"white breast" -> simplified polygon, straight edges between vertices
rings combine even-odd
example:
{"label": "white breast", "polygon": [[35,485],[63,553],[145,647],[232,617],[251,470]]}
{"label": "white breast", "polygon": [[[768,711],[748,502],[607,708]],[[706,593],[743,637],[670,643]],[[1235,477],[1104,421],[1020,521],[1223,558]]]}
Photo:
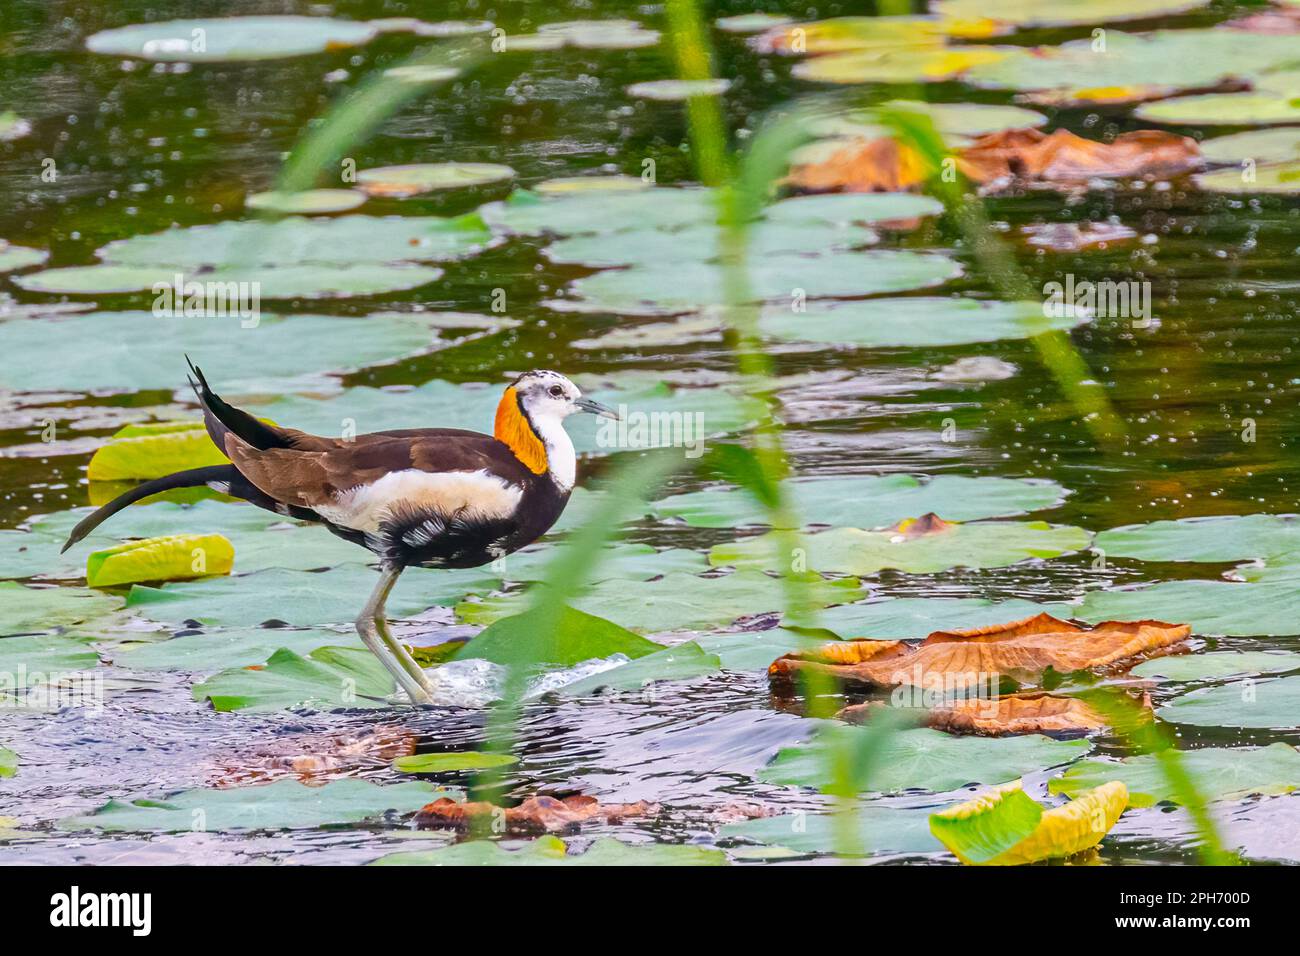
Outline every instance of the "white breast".
{"label": "white breast", "polygon": [[381,524],[392,515],[395,507],[402,511],[427,511],[448,517],[463,511],[482,518],[502,518],[512,516],[519,504],[523,489],[485,471],[432,473],[409,469],[389,473],[372,483],[339,493],[332,504],[314,506],[317,512],[333,524],[367,533],[377,533]]}
{"label": "white breast", "polygon": [[539,416],[534,423],[535,430],[545,446],[549,473],[563,491],[573,488],[576,477],[576,453],[571,439],[564,427],[562,418]]}

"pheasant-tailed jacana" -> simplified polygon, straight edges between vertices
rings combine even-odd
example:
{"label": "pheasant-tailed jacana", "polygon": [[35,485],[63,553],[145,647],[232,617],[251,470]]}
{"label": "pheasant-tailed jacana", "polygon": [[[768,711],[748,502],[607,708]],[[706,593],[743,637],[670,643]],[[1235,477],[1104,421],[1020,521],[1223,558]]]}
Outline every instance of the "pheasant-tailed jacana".
{"label": "pheasant-tailed jacana", "polygon": [[104,520],[136,501],[165,490],[204,485],[287,517],[322,523],[339,536],[368,548],[379,557],[380,580],[356,621],[357,632],[413,702],[429,702],[429,685],[420,667],[389,632],[383,606],[405,567],[466,568],[483,565],[535,541],[555,523],[568,501],[575,479],[576,453],[562,422],[576,411],[617,418],[614,411],[585,397],[569,379],[553,371],[535,370],[520,375],[505,390],[496,411],[494,435],[440,428],[382,431],[341,440],[270,425],[229,404],[211,391],[201,371],[191,363],[191,384],[201,404],[208,433],[232,463],[187,470],[141,484],[90,514],[75,527],[63,550],[85,537]]}

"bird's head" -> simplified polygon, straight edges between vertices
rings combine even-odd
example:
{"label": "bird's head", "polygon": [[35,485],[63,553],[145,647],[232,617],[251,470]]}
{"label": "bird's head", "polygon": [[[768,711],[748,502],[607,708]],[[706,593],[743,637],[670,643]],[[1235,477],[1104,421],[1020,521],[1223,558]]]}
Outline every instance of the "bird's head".
{"label": "bird's head", "polygon": [[[568,441],[563,435],[562,420],[573,414],[585,412],[616,420],[618,416],[614,410],[583,396],[577,386],[565,376],[550,370],[532,370],[519,376],[506,388],[497,410],[494,431],[495,437],[509,446],[518,458],[535,473],[540,474],[548,470],[548,451],[555,452],[553,446]],[[567,455],[572,457],[572,447],[570,443]]]}

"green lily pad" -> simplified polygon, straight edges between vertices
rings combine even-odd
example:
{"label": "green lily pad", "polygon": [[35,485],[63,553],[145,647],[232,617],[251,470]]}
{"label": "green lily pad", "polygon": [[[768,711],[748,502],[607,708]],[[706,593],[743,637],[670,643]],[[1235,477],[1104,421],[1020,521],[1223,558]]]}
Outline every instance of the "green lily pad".
{"label": "green lily pad", "polygon": [[1067,605],[1044,605],[1022,600],[1012,600],[998,603],[978,598],[892,598],[868,603],[847,604],[825,610],[816,622],[845,639],[903,640],[923,638],[936,631],[975,628],[1007,623],[1046,613],[1067,620],[1072,609]]}
{"label": "green lily pad", "polygon": [[1168,124],[1206,126],[1220,125],[1237,126],[1261,126],[1300,122],[1300,108],[1295,97],[1269,93],[1254,92],[1250,93],[1209,94],[1181,97],[1143,104],[1134,111],[1134,115],[1141,120]]}
{"label": "green lily pad", "polygon": [[499,164],[481,163],[447,163],[414,164],[371,168],[357,172],[357,185],[369,195],[396,198],[404,198],[434,191],[472,187],[509,180],[516,175],[511,167]]}
{"label": "green lily pad", "polygon": [[1300,556],[1300,516],[1254,514],[1241,516],[1234,515],[1161,521],[1112,529],[1098,534],[1093,545],[1111,557],[1126,557],[1152,561],[1230,562],[1258,559],[1283,559],[1292,555]]}
{"label": "green lily pad", "polygon": [[994,20],[1022,27],[1074,26],[1081,25],[1094,26],[1116,21],[1154,19],[1184,12],[1209,5],[1210,0],[1040,0],[1032,5],[1013,0],[936,0],[931,5],[932,12],[946,18],[962,21]]}
{"label": "green lily pad", "polygon": [[1283,672],[1300,669],[1300,654],[1281,651],[1253,651],[1239,652],[1225,651],[1167,656],[1143,662],[1129,672],[1130,676],[1173,682],[1191,682]]}
{"label": "green lily pad", "polygon": [[90,670],[98,666],[100,657],[85,640],[62,636],[33,636],[29,637],[7,637],[0,640],[0,683],[0,693],[24,689],[29,686],[43,682],[40,678],[47,678],[53,674]]}
{"label": "green lily pad", "polygon": [[[626,580],[605,580],[585,589],[571,603],[576,609],[615,621],[634,631],[650,633],[680,630],[701,630],[730,623],[743,616],[779,610],[784,600],[780,581],[756,571],[745,571],[714,578],[676,572],[631,588]],[[530,597],[517,593],[476,603],[463,603],[456,607],[457,618],[466,623],[485,624],[522,611]],[[863,594],[855,579],[828,581],[813,577],[806,582],[813,603],[825,606],[854,600]]]}
{"label": "green lily pad", "polygon": [[956,47],[937,47],[925,46],[832,54],[816,57],[796,65],[791,72],[802,80],[846,84],[939,82],[958,79],[974,67],[998,62],[1018,48],[980,45]]}
{"label": "green lily pad", "polygon": [[760,329],[767,336],[788,341],[820,342],[843,347],[932,347],[1028,338],[1051,330],[1066,330],[1088,322],[1088,316],[1082,312],[1060,317],[1045,317],[1043,303],[984,301],[962,298],[912,297],[839,302],[827,301],[808,302],[799,312],[786,305],[764,307],[760,319]]}
{"label": "green lily pad", "polygon": [[661,101],[684,101],[696,96],[720,96],[730,88],[732,81],[724,78],[715,78],[700,80],[691,80],[669,79],[639,82],[626,87],[626,93],[631,97]]}
{"label": "green lily pad", "polygon": [[743,34],[760,32],[771,28],[793,22],[793,18],[785,15],[762,12],[756,12],[719,18],[713,23],[718,29],[726,32]]}
{"label": "green lily pad", "polygon": [[[553,633],[540,627],[538,613],[529,611],[497,620],[454,654],[453,659],[481,659],[502,665],[526,667],[571,667],[586,660],[606,658],[618,653],[637,658],[662,650],[662,645],[649,641],[610,621],[572,608],[564,608]],[[625,591],[628,585],[624,581],[621,586]]]}
{"label": "green lily pad", "polygon": [[1032,558],[1051,558],[1087,548],[1092,534],[1074,526],[1055,526],[1042,522],[988,522],[954,524],[942,530],[913,537],[894,531],[872,531],[843,527],[816,534],[800,534],[795,545],[803,554],[778,553],[776,549],[785,543],[775,531],[755,538],[713,546],[708,557],[712,565],[779,570],[798,558],[809,571],[867,575],[889,568],[916,574],[931,573],[958,567],[983,568],[1005,567]]}
{"label": "green lily pad", "polygon": [[[962,268],[953,260],[939,254],[892,250],[843,251],[810,257],[790,254],[773,255],[747,266],[749,301],[783,303],[787,306],[806,299],[853,297],[912,290],[935,286],[962,275]],[[725,269],[720,265],[695,261],[633,265],[625,269],[604,271],[572,282],[567,297],[546,303],[559,310],[655,316],[681,314],[726,304]]]}
{"label": "green lily pad", "polygon": [[155,294],[175,285],[177,274],[186,282],[222,283],[245,282],[263,298],[308,298],[367,294],[413,288],[436,279],[442,272],[423,263],[457,260],[478,253],[492,241],[479,216],[471,215],[448,219],[436,217],[377,217],[351,215],[331,218],[288,217],[277,220],[236,221],[171,229],[159,233],[115,241],[98,250],[101,265],[50,269],[21,276],[15,282],[28,291],[85,294],[155,290]]}
{"label": "green lily pad", "polygon": [[308,786],[288,778],[264,785],[218,789],[185,790],[162,799],[112,800],[91,814],[63,819],[57,824],[60,830],[100,830],[118,832],[201,832],[297,830],[362,823],[390,812],[411,813],[443,794],[429,783],[414,781],[383,786],[359,779],[333,780],[321,786]]}
{"label": "green lily pad", "polygon": [[[6,349],[13,358],[0,369],[0,388],[24,391],[79,389],[84,391],[177,388],[185,386],[184,354],[190,354],[204,369],[214,389],[232,392],[290,389],[294,384],[321,384],[320,372],[349,370],[390,361],[436,347],[437,329],[418,315],[387,314],[361,318],[300,315],[290,319],[263,315],[255,328],[242,328],[240,319],[160,319],[145,311],[11,320],[5,323]],[[295,355],[294,372],[303,377],[285,376],[284,355]],[[53,349],[61,356],[58,364],[38,360]],[[249,348],[249,336],[256,338],[257,348]]]}
{"label": "green lily pad", "polygon": [[617,192],[650,188],[652,184],[639,177],[623,175],[559,177],[540,182],[531,187],[533,193],[542,196],[558,196],[591,192],[600,193]]}
{"label": "green lily pad", "polygon": [[261,666],[232,668],[220,672],[193,687],[194,700],[208,700],[216,711],[266,711],[286,709],[313,709],[322,710],[384,707],[395,690],[394,680],[381,662],[365,647],[319,647],[304,657],[285,647],[278,650]]}
{"label": "green lily pad", "polygon": [[378,859],[371,865],[386,866],[549,866],[559,865],[582,866],[702,866],[727,865],[726,857],[721,851],[693,845],[653,844],[635,846],[607,837],[597,838],[585,852],[569,854],[564,841],[552,836],[544,836],[511,851],[492,841],[475,840],[430,850],[396,852]]}
{"label": "green lily pad", "polygon": [[[543,251],[547,259],[558,264],[575,264],[593,268],[699,260],[717,260],[720,255],[718,229],[709,225],[695,225],[672,231],[661,229],[627,230],[611,233],[579,235],[557,241]],[[878,242],[878,234],[864,226],[846,226],[834,223],[816,222],[790,224],[765,222],[754,227],[749,238],[748,254],[759,259],[782,254],[812,254],[863,247]]]}
{"label": "green lily pad", "polygon": [[1230,77],[1253,78],[1293,65],[1297,60],[1294,36],[1250,34],[1246,40],[1238,31],[1206,28],[1131,34],[1106,29],[1104,51],[1096,50],[1092,36],[1070,41],[1055,47],[1002,47],[1003,57],[973,66],[965,75],[966,81],[977,86],[1022,90],[1076,89],[1084,76],[1089,89],[1148,86],[1153,78],[1151,63],[1160,63],[1158,82],[1164,87],[1179,89],[1209,88]]}
{"label": "green lily pad", "polygon": [[17,753],[5,747],[0,747],[0,778],[7,777],[13,777],[17,771],[19,763],[19,757]]}
{"label": "green lily pad", "polygon": [[518,763],[518,758],[512,755],[472,751],[466,752],[447,752],[415,754],[396,758],[393,762],[393,769],[405,773],[435,773],[458,772],[498,768],[512,765]]}
{"label": "green lily pad", "polygon": [[1292,127],[1249,131],[1205,140],[1200,145],[1202,154],[1207,161],[1214,163],[1239,163],[1248,159],[1260,164],[1293,161],[1300,161],[1300,129]]}
{"label": "green lily pad", "polygon": [[[635,49],[657,45],[660,39],[659,32],[645,28],[635,21],[621,19],[567,21],[537,26],[538,35],[561,38],[565,45],[581,49],[611,49],[616,50]],[[507,49],[511,48],[511,43],[521,38],[507,38]],[[519,48],[516,42],[515,49]]]}
{"label": "green lily pad", "polygon": [[160,641],[113,649],[111,658],[116,666],[134,670],[160,670],[205,673],[212,673],[229,667],[244,667],[263,664],[277,651],[285,647],[305,656],[322,647],[343,645],[358,648],[364,647],[355,634],[323,629],[253,628],[231,628],[209,630]]}
{"label": "green lily pad", "polygon": [[48,257],[48,253],[43,250],[13,245],[0,239],[0,274],[27,268],[42,264]]}
{"label": "green lily pad", "polygon": [[1198,175],[1193,179],[1199,188],[1212,192],[1237,193],[1270,193],[1293,194],[1300,191],[1300,160],[1258,166],[1247,174],[1246,169],[1223,169]]}
{"label": "green lily pad", "polygon": [[[1038,734],[1002,738],[982,737],[956,737],[933,729],[919,728],[894,733],[882,740],[869,778],[853,782],[857,791],[891,793],[905,790],[948,791],[973,783],[998,784],[1076,760],[1092,748],[1087,740],[1059,741]],[[826,789],[833,787],[831,749],[849,745],[867,731],[860,727],[834,726],[824,728],[808,743],[781,749],[773,760],[759,773],[759,779],[769,783]]]}
{"label": "green lily pad", "polygon": [[[792,509],[805,523],[877,528],[892,525],[905,518],[928,513],[940,514],[956,522],[1011,516],[1058,506],[1068,492],[1056,483],[1018,479],[943,475],[923,480],[907,474],[883,476],[858,476],[793,480],[786,487]],[[724,528],[765,524],[766,512],[749,494],[730,485],[672,496],[653,503],[653,514],[660,518],[677,518],[694,527]]]}
{"label": "green lily pad", "polygon": [[774,628],[764,631],[739,631],[718,633],[697,637],[694,641],[705,653],[717,657],[723,670],[746,672],[765,673],[769,665],[778,658],[787,654],[814,649],[825,644],[825,640],[781,628]]}
{"label": "green lily pad", "polygon": [[318,53],[367,43],[378,34],[369,24],[322,17],[286,16],[249,16],[211,19],[177,20],[135,25],[98,32],[86,39],[86,48],[93,53],[140,58],[159,62],[233,62],[284,58]]}
{"label": "green lily pad", "polygon": [[[649,580],[664,574],[676,572],[696,573],[708,570],[708,562],[700,552],[683,549],[658,550],[649,545],[620,542],[604,549],[592,572],[591,581],[617,579],[625,581]],[[514,582],[531,582],[543,580],[549,565],[569,546],[562,544],[538,547],[510,555],[504,559],[501,574],[504,580]]]}
{"label": "green lily pad", "polygon": [[[929,830],[929,809],[867,805],[853,808],[851,832],[856,849],[869,855],[921,855],[943,853],[944,848]],[[725,825],[719,831],[719,838],[751,840],[765,845],[784,847],[804,853],[828,854],[841,850],[839,822],[826,813],[799,813],[749,820]]]}
{"label": "green lily pad", "polygon": [[939,813],[931,815],[931,831],[960,859],[976,864],[988,863],[1022,842],[1038,829],[1043,817],[1043,807],[1021,789],[1011,789],[1001,793],[982,813],[968,815],[951,815]]}
{"label": "green lily pad", "polygon": [[46,632],[62,627],[93,620],[121,607],[121,598],[88,589],[65,587],[27,587],[11,581],[2,581],[0,585],[0,636]]}
{"label": "green lily pad", "polygon": [[1240,582],[1216,581],[1168,581],[1145,587],[1088,592],[1074,616],[1086,621],[1155,619],[1188,623],[1196,634],[1210,636],[1279,636],[1300,634],[1300,596],[1296,581],[1280,579]]}
{"label": "green lily pad", "polygon": [[[212,625],[249,626],[272,620],[295,626],[351,623],[378,581],[377,573],[362,565],[347,565],[320,572],[273,569],[244,575],[170,584],[160,588],[133,586],[126,602],[132,612],[156,621],[175,624],[190,620]],[[438,604],[448,605],[460,600],[467,592],[492,590],[498,579],[477,569],[428,571],[412,568],[398,582],[386,606],[391,620],[409,617]]]}
{"label": "green lily pad", "polygon": [[1160,718],[1174,723],[1213,727],[1230,727],[1272,729],[1300,729],[1300,675],[1271,679],[1245,679],[1191,691],[1176,698],[1158,709],[1157,713]]}
{"label": "green lily pad", "polygon": [[10,111],[0,112],[0,142],[19,139],[29,134],[31,130],[30,123]]}
{"label": "green lily pad", "polygon": [[656,652],[611,669],[563,686],[558,692],[566,696],[589,696],[604,690],[628,691],[639,690],[648,684],[658,681],[689,680],[718,672],[721,668],[721,660],[715,655],[707,653],[696,642],[685,642]]}
{"label": "green lily pad", "polygon": [[259,192],[248,196],[245,201],[246,208],[279,213],[313,215],[351,211],[367,201],[367,196],[360,191],[348,189],[326,189],[322,188],[289,193],[274,191]]}
{"label": "green lily pad", "polygon": [[[1293,747],[1280,742],[1264,747],[1240,748],[1204,748],[1182,752],[1182,764],[1203,797],[1212,800],[1233,800],[1256,794],[1271,795],[1289,793],[1300,788],[1300,753]],[[1073,796],[1112,780],[1124,781],[1130,792],[1130,807],[1143,807],[1166,801],[1177,802],[1162,768],[1154,755],[1146,754],[1115,760],[1090,759],[1070,767],[1063,776],[1049,781],[1049,791]]]}

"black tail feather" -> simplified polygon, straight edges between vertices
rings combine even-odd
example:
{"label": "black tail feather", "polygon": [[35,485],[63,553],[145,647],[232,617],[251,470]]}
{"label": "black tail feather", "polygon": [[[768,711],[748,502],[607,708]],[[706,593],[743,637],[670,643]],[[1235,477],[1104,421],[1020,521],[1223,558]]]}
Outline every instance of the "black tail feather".
{"label": "black tail feather", "polygon": [[279,430],[267,425],[251,415],[225,402],[211,390],[201,370],[186,355],[186,360],[193,375],[190,383],[205,413],[205,423],[212,439],[219,449],[225,450],[224,438],[226,432],[232,433],[248,444],[258,449],[291,447],[291,443]]}
{"label": "black tail feather", "polygon": [[213,482],[235,483],[242,477],[233,465],[216,465],[182,471],[138,485],[92,513],[78,523],[60,551],[65,552],[74,544],[82,540],[100,524],[121,510],[142,499],[161,492],[178,488],[203,486]]}

